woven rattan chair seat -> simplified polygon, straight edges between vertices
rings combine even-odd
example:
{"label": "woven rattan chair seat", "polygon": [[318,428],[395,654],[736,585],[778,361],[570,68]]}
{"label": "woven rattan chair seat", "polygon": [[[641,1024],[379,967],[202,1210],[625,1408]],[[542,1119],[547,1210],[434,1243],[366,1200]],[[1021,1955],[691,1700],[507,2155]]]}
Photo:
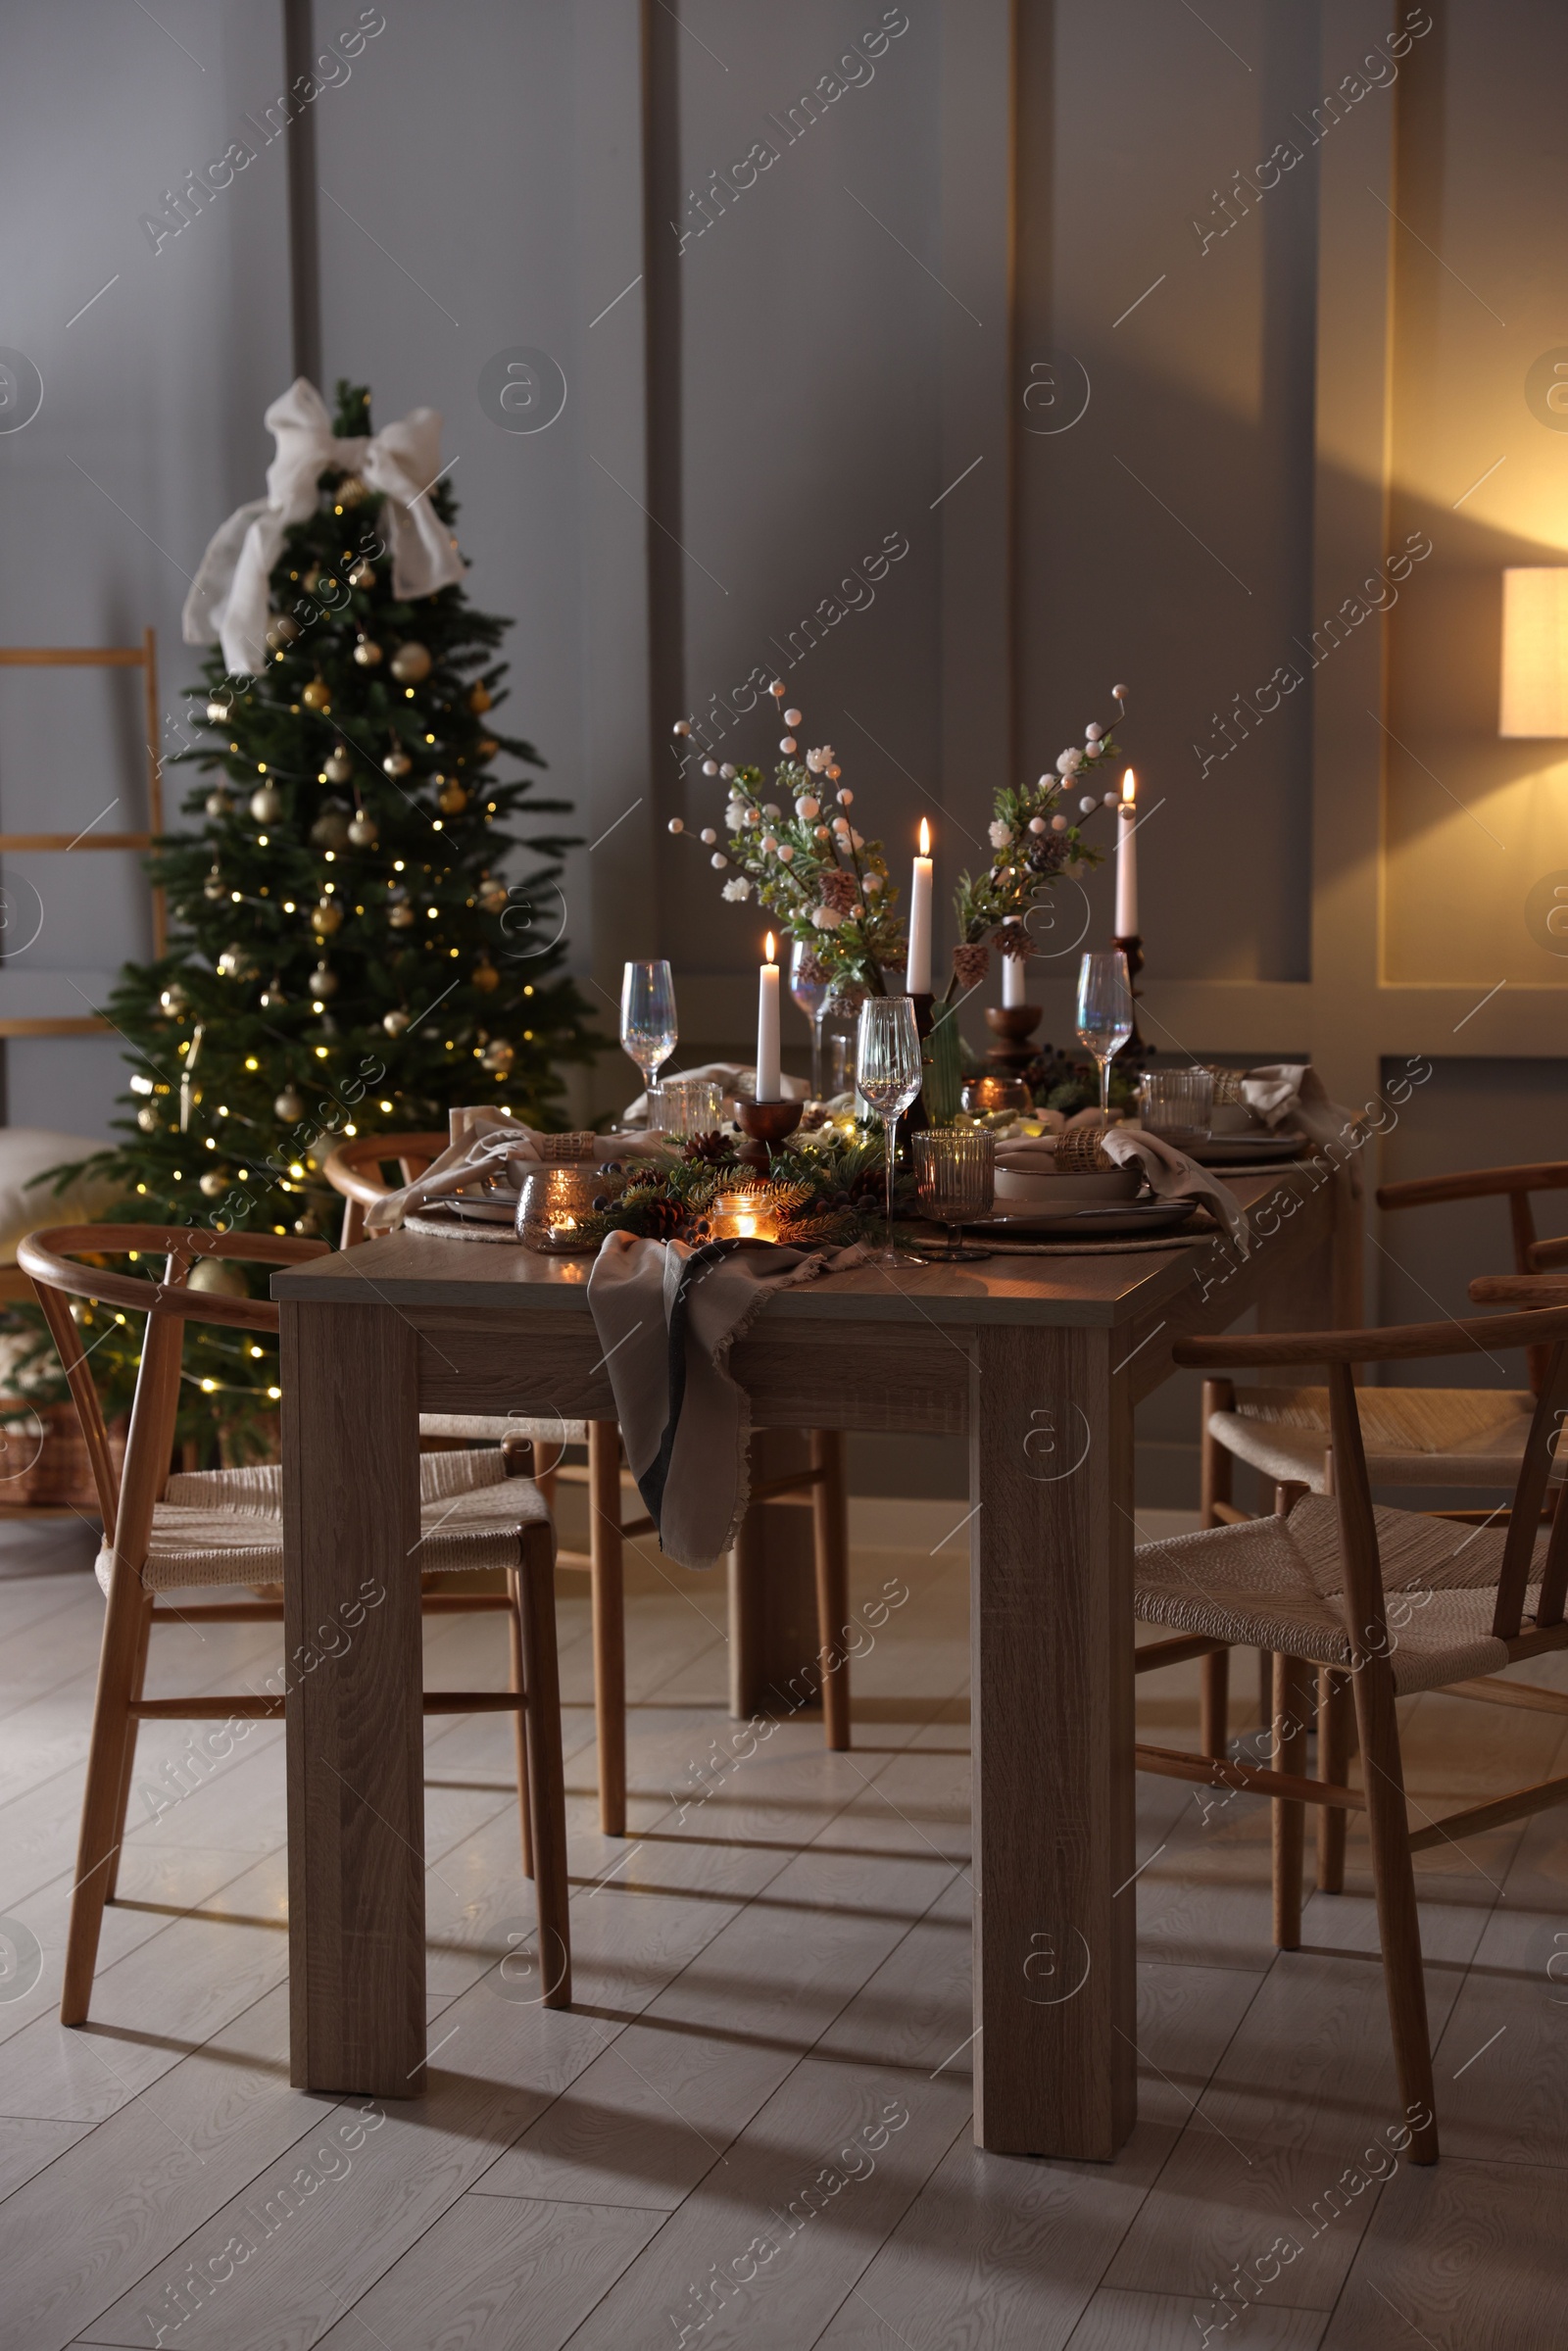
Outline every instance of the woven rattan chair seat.
{"label": "woven rattan chair seat", "polygon": [[[1348,1665],[1351,1652],[1345,1618],[1337,1503],[1326,1497],[1307,1494],[1285,1519],[1272,1516],[1141,1545],[1134,1554],[1135,1611],[1141,1619],[1230,1643],[1248,1644],[1327,1665]],[[1380,1507],[1374,1511],[1388,1608],[1389,1642],[1396,1687],[1400,1695],[1496,1672],[1509,1661],[1506,1644],[1490,1632],[1505,1539],[1502,1529],[1478,1529]],[[1527,1621],[1536,1606],[1536,1586],[1525,1599]],[[1536,1546],[1539,1568],[1546,1540],[1544,1530]]]}
{"label": "woven rattan chair seat", "polygon": [[[1527,1392],[1412,1387],[1365,1387],[1359,1392],[1358,1402],[1369,1476],[1374,1484],[1511,1486],[1518,1475],[1535,1401]],[[1326,1491],[1325,1459],[1330,1445],[1329,1398],[1326,1388],[1238,1387],[1234,1409],[1210,1413],[1207,1429],[1227,1449],[1273,1480],[1304,1481],[1317,1494]]]}
{"label": "woven rattan chair seat", "polygon": [[588,1422],[548,1416],[425,1413],[419,1416],[420,1436],[481,1444],[499,1444],[508,1438],[520,1438],[548,1445],[587,1444]]}
{"label": "woven rattan chair seat", "polygon": [[[172,1475],[163,1500],[156,1506],[150,1550],[140,1579],[147,1590],[275,1583],[283,1574],[281,1469],[270,1466]],[[425,1455],[419,1459],[422,1540],[414,1557],[419,1571],[456,1572],[519,1565],[519,1530],[529,1524],[550,1525],[550,1513],[533,1481],[508,1477],[501,1453],[494,1451]],[[95,1562],[99,1583],[108,1591],[112,1553],[106,1545]]]}

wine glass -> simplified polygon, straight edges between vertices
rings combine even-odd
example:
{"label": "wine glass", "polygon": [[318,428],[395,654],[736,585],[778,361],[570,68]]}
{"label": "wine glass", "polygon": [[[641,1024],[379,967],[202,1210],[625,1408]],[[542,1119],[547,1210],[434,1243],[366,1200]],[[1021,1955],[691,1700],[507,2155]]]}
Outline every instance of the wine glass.
{"label": "wine glass", "polygon": [[1119,950],[1085,954],[1081,958],[1077,994],[1076,1028],[1079,1039],[1094,1056],[1101,1070],[1101,1111],[1108,1124],[1110,1061],[1132,1034],[1133,1012],[1130,979],[1125,954]]}
{"label": "wine glass", "polygon": [[917,1132],[911,1137],[917,1194],[926,1216],[947,1226],[949,1242],[945,1255],[933,1255],[925,1261],[943,1263],[990,1258],[992,1251],[961,1244],[962,1223],[988,1214],[994,1205],[996,1138],[990,1131],[949,1128]]}
{"label": "wine glass", "polygon": [[860,1005],[857,1046],[856,1079],[859,1094],[883,1119],[886,1156],[887,1242],[878,1261],[887,1266],[905,1262],[893,1243],[894,1164],[898,1119],[919,1094],[922,1076],[922,1055],[912,1000],[908,996],[868,998]]}
{"label": "wine glass", "polygon": [[830,983],[810,944],[797,939],[792,946],[790,972],[790,990],[793,1000],[811,1025],[811,1095],[818,1100],[823,1098],[823,1027]]}
{"label": "wine glass", "polygon": [[[646,1092],[652,1097],[659,1068],[674,1049],[678,1033],[674,987],[668,960],[627,961],[624,966],[620,1004],[620,1037],[622,1048],[642,1072]],[[655,1124],[655,1105],[650,1098],[648,1105],[650,1127]]]}

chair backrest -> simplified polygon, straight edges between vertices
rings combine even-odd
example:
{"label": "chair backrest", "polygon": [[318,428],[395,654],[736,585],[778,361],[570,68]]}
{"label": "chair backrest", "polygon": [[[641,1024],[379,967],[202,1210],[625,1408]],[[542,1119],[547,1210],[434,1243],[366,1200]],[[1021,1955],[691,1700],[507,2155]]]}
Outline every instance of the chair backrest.
{"label": "chair backrest", "polygon": [[[1568,1161],[1530,1163],[1407,1180],[1381,1187],[1376,1195],[1379,1206],[1391,1210],[1501,1197],[1507,1199],[1515,1273],[1523,1276],[1548,1263],[1568,1262],[1568,1241],[1537,1243],[1531,1195],[1568,1189]],[[1533,1348],[1528,1357],[1531,1388],[1539,1396],[1545,1370],[1544,1356]],[[1546,1254],[1559,1249],[1562,1255]]]}
{"label": "chair backrest", "polygon": [[347,1202],[339,1245],[346,1249],[364,1238],[365,1207],[396,1187],[386,1182],[383,1171],[386,1162],[397,1161],[404,1185],[415,1181],[450,1147],[448,1136],[433,1132],[420,1134],[373,1134],[345,1140],[336,1145],[323,1163],[322,1173]]}
{"label": "chair backrest", "polygon": [[[1532,1310],[1469,1320],[1373,1330],[1195,1339],[1179,1343],[1172,1351],[1176,1362],[1205,1369],[1327,1366],[1329,1380],[1335,1494],[1347,1578],[1348,1626],[1357,1658],[1387,1644],[1385,1604],[1375,1522],[1352,1368],[1369,1362],[1430,1359],[1529,1346],[1542,1349],[1545,1365],[1516,1484],[1496,1587],[1493,1633],[1508,1641],[1518,1637],[1547,1485],[1568,1406],[1568,1306],[1564,1284],[1509,1278],[1474,1283],[1472,1295],[1527,1294],[1538,1301]],[[1543,1629],[1562,1624],[1568,1584],[1568,1512],[1566,1505],[1552,1519],[1536,1622]]]}
{"label": "chair backrest", "polygon": [[[326,1252],[326,1243],[147,1224],[79,1224],[40,1229],[19,1243],[18,1262],[29,1277],[65,1372],[88,1454],[108,1541],[119,1554],[139,1551],[133,1562],[139,1574],[155,1505],[169,1476],[177,1404],[184,1323],[192,1320],[259,1332],[277,1332],[277,1308],[270,1302],[189,1288],[190,1273],[202,1258],[220,1257],[269,1264],[293,1264]],[[89,1357],[67,1300],[72,1297],[147,1316],[122,1470],[118,1480]],[[164,1259],[161,1279],[112,1272],[101,1260],[118,1256]]]}

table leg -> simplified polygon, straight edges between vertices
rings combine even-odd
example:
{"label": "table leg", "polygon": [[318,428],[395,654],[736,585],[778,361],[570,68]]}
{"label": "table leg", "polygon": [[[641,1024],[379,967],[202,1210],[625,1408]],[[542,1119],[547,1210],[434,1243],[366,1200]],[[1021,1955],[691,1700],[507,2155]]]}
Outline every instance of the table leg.
{"label": "table leg", "polygon": [[393,1308],[314,1303],[281,1306],[291,2069],[293,2085],[322,2093],[408,2097],[422,2091],[425,2039],[422,1739],[416,1343],[412,1325]]}
{"label": "table leg", "polygon": [[[775,1501],[751,1507],[729,1558],[730,1642],[730,1712],[736,1717],[814,1709],[819,1701],[818,1639],[811,1510]],[[750,1466],[754,1486],[809,1465],[809,1437],[804,1430],[754,1429]]]}
{"label": "table leg", "polygon": [[975,1886],[976,2142],[998,2152],[1110,2161],[1136,2122],[1134,1849],[1132,1544],[1132,1413],[1129,1382],[1116,1373],[1127,1343],[1108,1330],[998,1327],[976,1333],[970,1397],[974,1882]]}

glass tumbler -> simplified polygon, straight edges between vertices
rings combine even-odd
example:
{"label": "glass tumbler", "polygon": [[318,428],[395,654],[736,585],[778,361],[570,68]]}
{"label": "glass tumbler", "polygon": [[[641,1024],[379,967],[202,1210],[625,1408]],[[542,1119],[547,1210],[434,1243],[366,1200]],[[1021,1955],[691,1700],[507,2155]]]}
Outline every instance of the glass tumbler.
{"label": "glass tumbler", "polygon": [[1213,1074],[1205,1067],[1194,1066],[1181,1069],[1148,1071],[1140,1086],[1140,1104],[1144,1127],[1179,1148],[1209,1138],[1214,1090]]}

